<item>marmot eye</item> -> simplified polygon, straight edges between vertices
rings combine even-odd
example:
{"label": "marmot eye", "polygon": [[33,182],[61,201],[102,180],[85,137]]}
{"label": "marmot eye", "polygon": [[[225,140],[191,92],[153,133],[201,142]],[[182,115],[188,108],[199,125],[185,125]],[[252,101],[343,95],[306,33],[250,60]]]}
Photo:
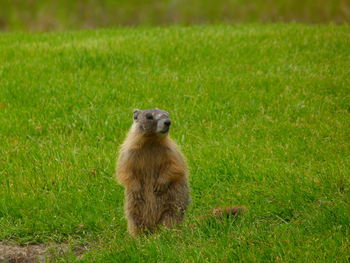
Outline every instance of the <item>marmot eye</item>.
{"label": "marmot eye", "polygon": [[149,114],[146,114],[146,118],[149,120],[152,120],[153,119],[153,115],[151,113],[147,113]]}

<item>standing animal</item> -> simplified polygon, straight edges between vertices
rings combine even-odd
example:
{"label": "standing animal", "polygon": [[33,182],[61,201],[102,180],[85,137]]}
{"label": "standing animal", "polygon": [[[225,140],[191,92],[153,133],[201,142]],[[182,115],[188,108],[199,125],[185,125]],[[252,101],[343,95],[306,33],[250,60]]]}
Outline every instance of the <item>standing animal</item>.
{"label": "standing animal", "polygon": [[125,187],[125,213],[128,225],[128,230],[130,234],[134,236],[142,233],[155,231],[161,225],[171,228],[183,221],[185,211],[190,201],[188,177],[188,169],[184,157],[173,140],[168,135],[171,124],[168,112],[157,109],[138,110],[133,111],[133,123],[129,132],[124,142],[121,147],[117,165],[116,177],[118,182]]}

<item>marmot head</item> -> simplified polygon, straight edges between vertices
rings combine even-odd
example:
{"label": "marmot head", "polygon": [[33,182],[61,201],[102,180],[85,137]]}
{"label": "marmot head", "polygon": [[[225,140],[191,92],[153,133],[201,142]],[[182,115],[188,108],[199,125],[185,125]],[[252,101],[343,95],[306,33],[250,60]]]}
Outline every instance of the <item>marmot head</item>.
{"label": "marmot head", "polygon": [[152,109],[142,110],[136,109],[133,113],[134,124],[138,130],[142,132],[145,136],[163,136],[167,134],[169,130],[171,123],[168,112],[158,109]]}

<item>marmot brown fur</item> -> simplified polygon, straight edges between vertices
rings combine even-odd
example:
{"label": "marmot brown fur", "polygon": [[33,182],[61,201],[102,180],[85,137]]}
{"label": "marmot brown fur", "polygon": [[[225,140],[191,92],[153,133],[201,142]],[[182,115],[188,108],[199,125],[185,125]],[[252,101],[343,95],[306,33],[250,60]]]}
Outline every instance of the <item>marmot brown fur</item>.
{"label": "marmot brown fur", "polygon": [[128,224],[128,231],[133,235],[145,232],[153,232],[160,224],[170,228],[184,220],[184,213],[190,201],[188,179],[188,169],[184,158],[174,141],[169,138],[168,134],[171,123],[168,112],[158,109],[152,109],[148,110],[134,110],[134,122],[120,150],[120,154],[117,163],[117,171],[116,176],[119,183],[125,187],[125,212]]}

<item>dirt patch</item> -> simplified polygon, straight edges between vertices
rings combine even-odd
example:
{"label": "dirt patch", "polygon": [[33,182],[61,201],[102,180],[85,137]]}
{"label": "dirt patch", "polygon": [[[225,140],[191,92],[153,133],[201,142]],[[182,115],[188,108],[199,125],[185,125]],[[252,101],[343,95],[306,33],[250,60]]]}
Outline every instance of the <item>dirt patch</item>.
{"label": "dirt patch", "polygon": [[86,247],[78,247],[72,251],[67,244],[58,244],[50,243],[34,245],[18,245],[14,243],[10,243],[0,242],[0,263],[27,263],[46,262],[52,260],[56,258],[62,257],[66,254],[71,253],[79,257],[86,251]]}

